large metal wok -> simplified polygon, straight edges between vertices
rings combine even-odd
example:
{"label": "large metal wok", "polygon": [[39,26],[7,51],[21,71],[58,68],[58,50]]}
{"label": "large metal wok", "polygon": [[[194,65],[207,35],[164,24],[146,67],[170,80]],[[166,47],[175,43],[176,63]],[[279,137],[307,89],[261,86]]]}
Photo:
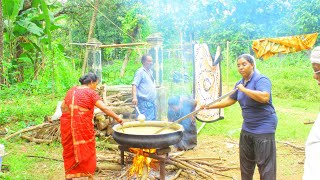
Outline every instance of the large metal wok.
{"label": "large metal wok", "polygon": [[141,129],[146,128],[162,128],[167,126],[171,122],[157,121],[146,121],[142,122],[137,121],[133,122],[125,122],[122,127],[119,123],[113,127],[113,131],[112,135],[115,141],[119,144],[125,146],[136,148],[165,148],[177,143],[181,140],[182,136],[183,128],[180,124],[175,124],[170,126],[170,132],[163,132],[160,134],[154,134],[154,132],[145,134],[141,134],[141,132],[133,133],[126,133],[126,128],[133,128],[137,127]]}

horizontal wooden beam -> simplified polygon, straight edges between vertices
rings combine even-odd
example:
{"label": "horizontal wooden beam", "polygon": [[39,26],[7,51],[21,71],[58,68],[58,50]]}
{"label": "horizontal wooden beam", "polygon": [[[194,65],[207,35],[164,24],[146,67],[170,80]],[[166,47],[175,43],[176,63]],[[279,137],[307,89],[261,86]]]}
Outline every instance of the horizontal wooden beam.
{"label": "horizontal wooden beam", "polygon": [[105,45],[101,45],[98,47],[103,48],[108,48],[119,47],[123,47],[138,46],[144,46],[149,44],[147,42],[143,42],[141,43],[133,43],[119,44]]}
{"label": "horizontal wooden beam", "polygon": [[111,48],[124,47],[139,46],[145,46],[149,44],[146,42],[141,42],[139,43],[133,43],[119,44],[103,45],[91,43],[70,43],[71,45],[75,45],[90,46],[96,46],[100,48]]}

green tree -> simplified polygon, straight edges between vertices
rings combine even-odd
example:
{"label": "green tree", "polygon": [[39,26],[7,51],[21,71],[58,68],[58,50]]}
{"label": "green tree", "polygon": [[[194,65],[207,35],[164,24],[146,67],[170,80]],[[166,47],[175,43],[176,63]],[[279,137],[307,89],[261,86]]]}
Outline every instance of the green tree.
{"label": "green tree", "polygon": [[[320,22],[320,10],[319,12],[320,6],[320,1],[318,0],[302,1],[296,0],[292,0],[292,4],[294,11],[292,11],[293,20],[294,20],[291,25],[295,26],[299,33],[303,34],[319,32]],[[287,22],[292,22],[292,21],[287,20],[289,21]]]}
{"label": "green tree", "polygon": [[[13,84],[16,82],[24,82],[24,71],[26,67],[34,68],[33,79],[36,79],[39,73],[39,68],[45,66],[45,52],[46,48],[51,48],[51,32],[59,27],[54,25],[54,17],[45,1],[39,0],[3,0],[4,35],[5,44],[9,44],[5,49],[5,63],[3,60],[4,66],[4,76],[9,80],[8,84]],[[55,7],[55,4],[50,7]]]}

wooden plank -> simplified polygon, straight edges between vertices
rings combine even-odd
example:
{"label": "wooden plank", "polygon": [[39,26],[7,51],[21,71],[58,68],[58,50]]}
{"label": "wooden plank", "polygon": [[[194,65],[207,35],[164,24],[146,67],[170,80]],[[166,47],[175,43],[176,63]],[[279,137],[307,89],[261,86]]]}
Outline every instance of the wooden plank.
{"label": "wooden plank", "polygon": [[137,46],[141,46],[148,45],[148,44],[147,42],[144,42],[140,43],[133,43],[119,44],[105,45],[101,45],[98,47],[103,48],[107,48],[122,47]]}

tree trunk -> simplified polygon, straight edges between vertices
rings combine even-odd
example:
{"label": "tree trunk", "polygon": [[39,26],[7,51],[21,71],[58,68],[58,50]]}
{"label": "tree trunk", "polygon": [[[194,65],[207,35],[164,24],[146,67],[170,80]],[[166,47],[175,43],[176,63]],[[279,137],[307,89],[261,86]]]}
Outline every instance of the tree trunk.
{"label": "tree trunk", "polygon": [[[95,0],[94,10],[91,21],[90,26],[89,32],[88,34],[88,38],[87,42],[89,42],[92,37],[94,33],[94,29],[95,27],[97,14],[98,12],[99,0]],[[82,70],[82,74],[85,74],[86,70],[87,63],[88,61],[88,57],[89,51],[87,45],[86,47],[86,51],[85,56],[83,62]]]}

